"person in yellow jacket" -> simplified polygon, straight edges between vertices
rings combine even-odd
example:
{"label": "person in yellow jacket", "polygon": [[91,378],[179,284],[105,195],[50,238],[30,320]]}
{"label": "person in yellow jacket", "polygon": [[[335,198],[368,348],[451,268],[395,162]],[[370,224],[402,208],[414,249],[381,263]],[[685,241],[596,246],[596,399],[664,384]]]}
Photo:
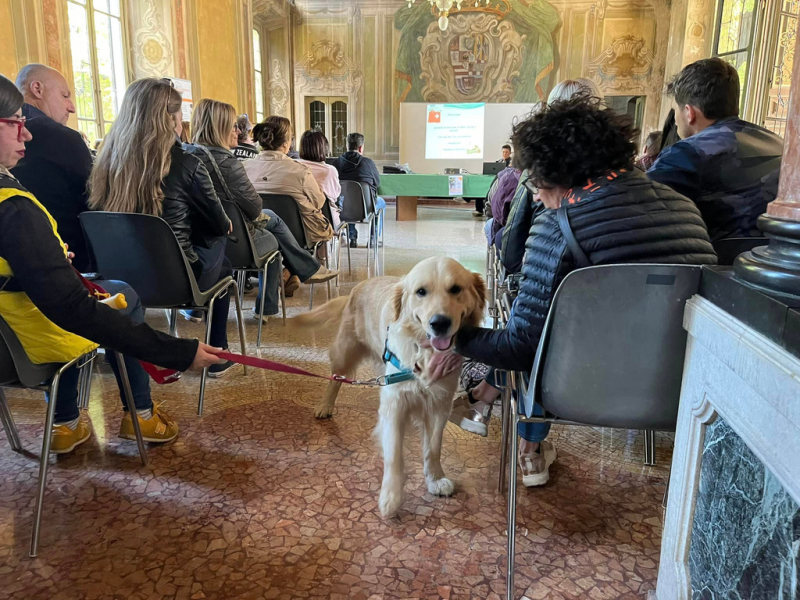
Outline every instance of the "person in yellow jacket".
{"label": "person in yellow jacket", "polygon": [[[21,112],[23,96],[10,80],[0,75],[0,315],[14,331],[33,363],[67,362],[101,345],[123,353],[133,392],[137,414],[145,440],[153,442],[168,442],[178,436],[178,425],[151,400],[149,379],[137,359],[177,370],[198,369],[224,362],[215,355],[217,350],[195,340],[174,338],[154,330],[144,323],[144,311],[136,293],[123,282],[113,281],[98,282],[109,294],[124,294],[126,307],[116,310],[90,295],[70,263],[71,254],[59,236],[56,222],[43,206],[9,172],[24,155],[26,142],[32,138]],[[91,425],[86,415],[81,415],[77,403],[78,368],[74,367],[63,373],[56,403],[52,448],[53,453],[67,453],[91,437]],[[132,416],[125,414],[120,429],[120,437],[134,439]],[[107,355],[119,383],[119,375],[113,352]]]}

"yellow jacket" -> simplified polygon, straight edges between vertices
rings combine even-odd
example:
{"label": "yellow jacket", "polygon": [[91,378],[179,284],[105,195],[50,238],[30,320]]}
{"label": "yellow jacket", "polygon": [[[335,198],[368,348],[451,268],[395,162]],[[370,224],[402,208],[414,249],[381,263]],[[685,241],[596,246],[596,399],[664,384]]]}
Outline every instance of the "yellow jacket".
{"label": "yellow jacket", "polygon": [[[0,291],[0,314],[16,334],[32,362],[38,364],[54,362],[67,362],[98,347],[95,343],[62,329],[44,316],[24,292],[12,292]],[[45,213],[52,227],[53,232],[66,254],[67,250],[57,231],[57,224],[53,218],[30,192],[11,187],[2,187],[0,191],[0,203],[13,197],[21,196],[29,199]],[[13,277],[13,271],[5,259],[0,256],[0,276]]]}

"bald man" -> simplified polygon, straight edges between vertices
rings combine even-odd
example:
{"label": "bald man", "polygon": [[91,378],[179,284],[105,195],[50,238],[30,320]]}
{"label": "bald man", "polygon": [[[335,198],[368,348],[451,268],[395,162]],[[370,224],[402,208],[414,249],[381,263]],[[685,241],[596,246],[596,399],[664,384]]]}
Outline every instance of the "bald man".
{"label": "bald man", "polygon": [[59,234],[75,254],[73,265],[82,272],[92,271],[90,258],[79,221],[79,214],[87,210],[87,183],[92,166],[92,158],[88,147],[78,132],[66,126],[69,118],[76,110],[68,83],[58,71],[41,64],[29,64],[20,71],[15,83],[24,96],[23,115],[27,120],[26,126],[34,138],[26,146],[25,156],[11,172],[44,205],[57,222]]}

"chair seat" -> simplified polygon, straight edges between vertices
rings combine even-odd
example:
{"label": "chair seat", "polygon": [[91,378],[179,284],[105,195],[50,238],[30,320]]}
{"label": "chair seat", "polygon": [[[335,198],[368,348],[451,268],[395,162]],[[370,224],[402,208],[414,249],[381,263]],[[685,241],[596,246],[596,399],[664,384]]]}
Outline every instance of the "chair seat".
{"label": "chair seat", "polygon": [[258,251],[263,253],[261,256],[257,257],[257,264],[253,268],[261,268],[270,258],[274,256],[274,253],[280,250],[278,242],[274,235],[268,231],[264,231],[259,234]]}

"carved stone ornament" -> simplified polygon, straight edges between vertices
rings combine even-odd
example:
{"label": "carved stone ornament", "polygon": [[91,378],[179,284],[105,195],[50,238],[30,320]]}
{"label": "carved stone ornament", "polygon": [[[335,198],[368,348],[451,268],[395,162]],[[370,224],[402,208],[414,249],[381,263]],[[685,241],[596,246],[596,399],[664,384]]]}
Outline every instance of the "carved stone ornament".
{"label": "carved stone ornament", "polygon": [[612,45],[588,64],[588,73],[600,86],[603,91],[626,92],[634,92],[641,91],[646,88],[653,70],[654,55],[651,49],[647,47],[644,39],[631,35],[626,35],[613,40]]}
{"label": "carved stone ornament", "polygon": [[421,79],[426,82],[422,90],[423,99],[430,102],[460,101],[511,102],[515,93],[511,81],[519,75],[522,62],[522,43],[525,37],[518,34],[511,22],[498,20],[493,14],[459,14],[450,18],[448,30],[442,32],[435,21],[428,27],[426,35],[421,41]]}
{"label": "carved stone ornament", "polygon": [[357,93],[362,84],[362,73],[358,65],[343,53],[341,45],[330,40],[322,40],[315,43],[295,66],[295,92],[304,95],[343,95],[347,96]]}
{"label": "carved stone ornament", "polygon": [[273,114],[286,116],[286,106],[289,99],[290,91],[289,87],[283,76],[281,64],[278,59],[273,59],[272,64],[272,75],[269,81],[270,112]]}
{"label": "carved stone ornament", "polygon": [[164,28],[157,0],[141,0],[144,10],[139,27],[134,31],[135,45],[134,52],[137,77],[161,77],[169,74],[172,61],[172,50],[170,42],[164,32]]}

